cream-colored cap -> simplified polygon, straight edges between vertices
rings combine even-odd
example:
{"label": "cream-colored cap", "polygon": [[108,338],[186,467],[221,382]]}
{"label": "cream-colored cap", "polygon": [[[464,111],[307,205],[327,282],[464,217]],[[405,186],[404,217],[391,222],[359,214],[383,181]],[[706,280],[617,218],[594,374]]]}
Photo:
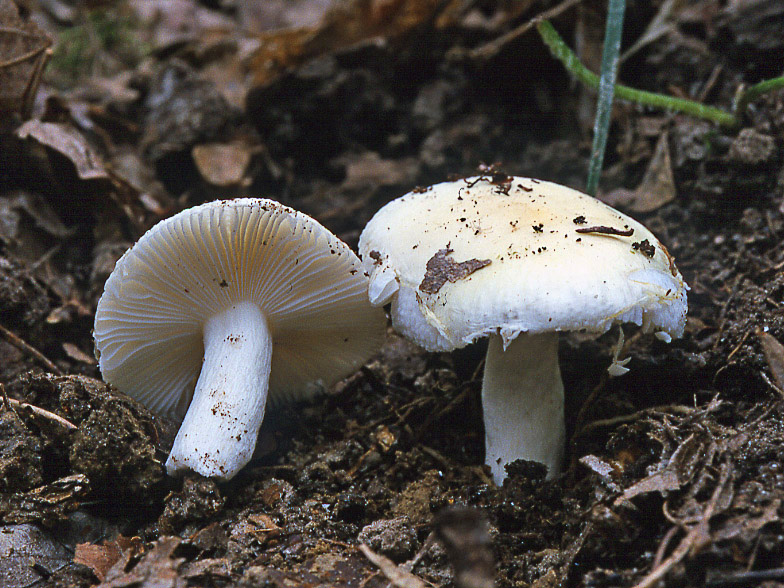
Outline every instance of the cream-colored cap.
{"label": "cream-colored cap", "polygon": [[594,198],[555,183],[497,174],[442,183],[426,189],[416,190],[385,205],[370,221],[360,237],[359,250],[370,279],[369,296],[372,304],[381,305],[391,300],[393,325],[402,334],[429,350],[447,350],[467,345],[478,338],[498,332],[507,344],[520,333],[581,330],[602,334],[615,323],[631,322],[659,332],[662,339],[681,336],[685,325],[687,286],[666,249],[643,225]]}
{"label": "cream-colored cap", "polygon": [[301,398],[320,384],[327,385],[359,368],[381,346],[385,333],[384,312],[367,304],[367,280],[359,260],[349,247],[312,218],[269,199],[241,199],[214,202],[191,208],[157,224],[121,257],[108,280],[96,313],[94,337],[103,378],[157,412],[182,418],[190,402],[204,355],[204,325],[208,319],[242,300],[256,304],[265,317],[274,343],[269,388],[271,401]]}

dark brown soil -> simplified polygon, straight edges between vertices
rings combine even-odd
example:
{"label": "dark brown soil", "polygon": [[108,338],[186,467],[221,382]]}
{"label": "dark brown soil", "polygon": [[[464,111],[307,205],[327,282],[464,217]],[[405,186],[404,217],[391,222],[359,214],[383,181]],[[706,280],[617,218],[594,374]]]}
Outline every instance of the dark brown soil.
{"label": "dark brown soil", "polygon": [[[162,467],[176,427],[100,381],[90,337],[95,307],[114,260],[150,226],[174,212],[215,198],[267,196],[310,214],[355,248],[360,231],[380,205],[407,192],[496,162],[505,173],[547,179],[580,189],[585,185],[592,119],[592,94],[572,83],[532,30],[493,49],[486,45],[557,3],[380,2],[383,18],[348,1],[344,14],[328,15],[304,40],[246,31],[276,22],[260,8],[254,16],[234,2],[160,3],[157,21],[132,1],[93,10],[126,28],[80,57],[84,65],[70,71],[56,55],[27,122],[16,113],[0,114],[0,376],[7,398],[0,408],[0,587],[350,586],[666,586],[784,586],[784,346],[784,92],[768,94],[751,104],[740,129],[730,131],[698,119],[619,103],[615,109],[600,196],[647,225],[669,249],[690,287],[687,333],[669,344],[626,331],[629,374],[607,378],[616,330],[594,341],[563,336],[559,352],[567,396],[568,468],[552,481],[538,464],[515,461],[502,488],[494,485],[485,469],[480,399],[482,343],[450,354],[427,354],[392,333],[378,357],[312,403],[283,407],[266,417],[255,460],[228,484],[201,478],[170,479]],[[623,84],[692,98],[729,110],[737,88],[784,72],[784,13],[779,2],[703,0],[669,15],[672,28],[622,63]],[[586,1],[552,21],[572,46],[582,41],[590,65],[603,37],[603,3]],[[57,42],[97,19],[66,3],[20,4]],[[651,207],[637,188],[664,133],[674,191]],[[638,40],[665,2],[628,1],[624,48]],[[271,57],[259,49],[271,36],[286,48]],[[235,100],[238,79],[248,100]],[[128,35],[144,48],[130,53]]]}

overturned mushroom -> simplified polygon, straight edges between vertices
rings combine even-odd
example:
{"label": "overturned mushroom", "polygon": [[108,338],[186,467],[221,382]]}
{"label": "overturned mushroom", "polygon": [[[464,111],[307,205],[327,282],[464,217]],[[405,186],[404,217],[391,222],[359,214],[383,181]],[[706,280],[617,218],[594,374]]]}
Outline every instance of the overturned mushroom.
{"label": "overturned mushroom", "polygon": [[367,281],[359,261],[350,248],[310,217],[267,199],[240,199],[214,202],[188,209],[154,226],[118,261],[97,307],[94,337],[101,370],[106,380],[158,412],[184,419],[166,465],[170,475],[189,468],[206,476],[230,479],[251,459],[268,398],[273,402],[300,398],[352,372],[380,347],[385,331],[383,313],[367,304]]}
{"label": "overturned mushroom", "polygon": [[557,184],[512,176],[502,189],[489,178],[479,177],[439,184],[426,191],[414,191],[384,206],[370,221],[360,237],[360,253],[370,277],[369,298],[377,306],[391,301],[392,322],[397,331],[430,351],[444,351],[462,347],[481,337],[489,336],[482,393],[486,438],[486,460],[499,484],[505,477],[504,465],[521,457],[546,464],[552,477],[561,468],[565,442],[562,383],[558,363],[558,331],[578,330],[601,334],[617,323],[631,322],[659,332],[662,339],[681,336],[685,324],[687,287],[664,247],[643,225],[589,196]]}

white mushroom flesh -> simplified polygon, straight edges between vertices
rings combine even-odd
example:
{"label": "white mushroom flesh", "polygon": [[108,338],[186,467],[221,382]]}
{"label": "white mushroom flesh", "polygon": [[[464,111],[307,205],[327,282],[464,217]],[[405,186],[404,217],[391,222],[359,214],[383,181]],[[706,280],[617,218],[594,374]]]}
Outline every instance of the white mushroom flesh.
{"label": "white mushroom flesh", "polygon": [[[263,419],[268,391],[272,352],[272,339],[264,315],[253,302],[241,302],[207,320],[204,330],[204,360],[189,409],[181,425],[166,464],[168,472],[172,474],[188,469],[199,472],[206,476],[225,477],[228,472],[236,471],[249,461],[254,451],[256,438],[255,432]],[[205,415],[211,414],[221,420],[221,427],[205,427]]]}

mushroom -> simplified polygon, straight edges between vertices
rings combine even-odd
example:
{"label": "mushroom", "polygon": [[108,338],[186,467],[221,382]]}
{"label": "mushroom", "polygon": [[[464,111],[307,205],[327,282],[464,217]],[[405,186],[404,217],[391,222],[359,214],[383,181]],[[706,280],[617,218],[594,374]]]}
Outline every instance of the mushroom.
{"label": "mushroom", "polygon": [[[447,351],[465,346],[481,337],[489,336],[482,388],[486,457],[496,483],[504,481],[506,464],[519,458],[545,463],[552,478],[561,468],[565,442],[563,387],[558,362],[558,331],[580,331],[601,334],[617,323],[634,323],[666,340],[683,335],[686,313],[686,285],[664,246],[641,224],[593,198],[572,189],[549,182],[497,174],[444,183],[414,191],[385,205],[370,221],[360,236],[359,251],[370,278],[368,296],[377,307],[391,301],[391,317],[395,330],[429,351]],[[614,358],[615,374],[626,369]]]}
{"label": "mushroom", "polygon": [[268,199],[239,199],[208,203],[184,211],[153,226],[119,261],[107,281],[96,311],[94,339],[103,378],[157,412],[183,420],[165,467],[171,475],[189,469],[206,476],[230,479],[251,459],[268,398],[273,403],[302,398],[354,371],[379,349],[385,334],[384,311],[372,307],[367,300],[367,279],[357,258],[350,248],[312,218]]}

